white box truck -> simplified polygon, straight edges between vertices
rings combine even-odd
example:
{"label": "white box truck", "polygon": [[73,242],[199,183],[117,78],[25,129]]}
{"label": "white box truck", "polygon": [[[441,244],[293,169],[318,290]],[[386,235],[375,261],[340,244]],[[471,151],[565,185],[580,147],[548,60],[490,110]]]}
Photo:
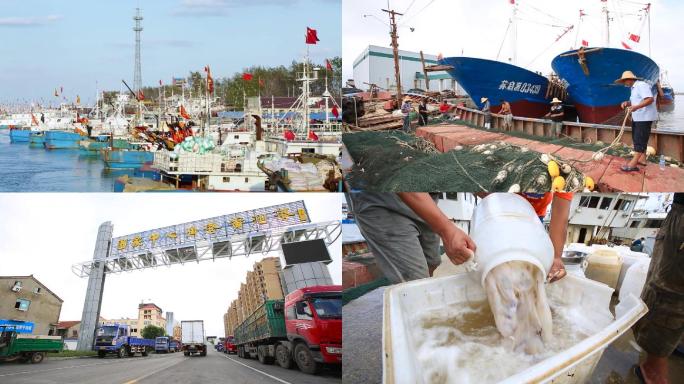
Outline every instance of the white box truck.
{"label": "white box truck", "polygon": [[181,337],[182,349],[185,356],[189,356],[191,354],[199,353],[200,356],[206,356],[207,352],[207,347],[205,342],[205,338],[203,320],[191,320],[189,321],[181,321]]}

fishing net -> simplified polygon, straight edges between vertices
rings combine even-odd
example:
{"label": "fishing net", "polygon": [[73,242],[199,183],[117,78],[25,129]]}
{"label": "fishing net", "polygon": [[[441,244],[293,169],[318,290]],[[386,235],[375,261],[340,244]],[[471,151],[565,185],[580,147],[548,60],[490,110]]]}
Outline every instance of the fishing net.
{"label": "fishing net", "polygon": [[[438,152],[430,141],[402,132],[359,132],[344,135],[343,140],[347,149],[355,162],[353,169],[345,176],[352,189],[393,192],[402,191],[514,191],[517,184],[519,191],[538,192],[551,191],[552,182],[547,166],[540,158],[540,153],[532,151],[527,148],[513,145],[500,141],[468,147],[460,147],[445,153]],[[582,191],[584,184],[584,175],[575,168],[568,164],[567,172],[560,173],[566,181],[565,191]]]}

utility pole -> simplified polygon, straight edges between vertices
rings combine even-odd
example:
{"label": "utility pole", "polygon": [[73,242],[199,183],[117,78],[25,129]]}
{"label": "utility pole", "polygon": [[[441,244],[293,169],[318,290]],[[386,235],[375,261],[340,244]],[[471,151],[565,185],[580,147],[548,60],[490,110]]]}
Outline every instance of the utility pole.
{"label": "utility pole", "polygon": [[391,42],[393,50],[394,61],[395,69],[395,77],[397,89],[397,102],[400,106],[401,102],[402,94],[399,63],[398,44],[397,26],[395,15],[403,16],[403,14],[395,12],[394,10],[390,10],[382,9],[383,12],[388,12],[390,19],[390,30]]}

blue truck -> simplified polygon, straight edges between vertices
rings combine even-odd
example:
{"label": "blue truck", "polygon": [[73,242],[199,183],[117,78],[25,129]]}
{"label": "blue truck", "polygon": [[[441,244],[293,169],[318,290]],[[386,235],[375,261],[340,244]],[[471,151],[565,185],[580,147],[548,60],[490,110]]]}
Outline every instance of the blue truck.
{"label": "blue truck", "polygon": [[124,324],[110,324],[100,326],[97,330],[93,350],[98,352],[98,358],[103,358],[108,354],[114,354],[119,358],[130,356],[135,356],[136,353],[140,353],[143,356],[147,356],[155,347],[155,340],[147,339],[131,336],[129,326]]}
{"label": "blue truck", "polygon": [[162,336],[155,339],[155,353],[172,353],[180,350],[180,343],[172,338],[166,336]]}

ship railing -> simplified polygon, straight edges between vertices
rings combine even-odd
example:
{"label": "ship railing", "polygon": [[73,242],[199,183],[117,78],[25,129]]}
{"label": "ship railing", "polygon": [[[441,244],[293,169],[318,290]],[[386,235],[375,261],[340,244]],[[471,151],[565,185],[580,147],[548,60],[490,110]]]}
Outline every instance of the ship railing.
{"label": "ship railing", "polygon": [[[592,144],[600,141],[606,144],[613,142],[621,130],[621,126],[564,121],[562,124],[561,135],[583,143]],[[657,154],[663,154],[679,161],[684,160],[684,132],[660,130],[652,129],[649,139],[649,145],[654,147]],[[514,116],[511,131],[524,133],[530,135],[552,137],[554,133],[552,121],[545,119],[520,117]],[[481,110],[458,106],[457,110],[461,119],[478,127],[484,127],[484,114]],[[504,115],[492,113],[491,128],[504,130]],[[631,134],[623,134],[621,138],[622,143],[629,146],[633,145]],[[626,126],[624,132],[631,132],[631,126]]]}
{"label": "ship railing", "polygon": [[178,153],[166,151],[160,151],[154,153],[154,158],[153,167],[167,173],[176,174],[206,174],[213,173],[228,172],[227,169],[234,169],[236,165],[237,161],[232,159],[225,160],[221,154],[213,153],[202,154],[183,152]]}

